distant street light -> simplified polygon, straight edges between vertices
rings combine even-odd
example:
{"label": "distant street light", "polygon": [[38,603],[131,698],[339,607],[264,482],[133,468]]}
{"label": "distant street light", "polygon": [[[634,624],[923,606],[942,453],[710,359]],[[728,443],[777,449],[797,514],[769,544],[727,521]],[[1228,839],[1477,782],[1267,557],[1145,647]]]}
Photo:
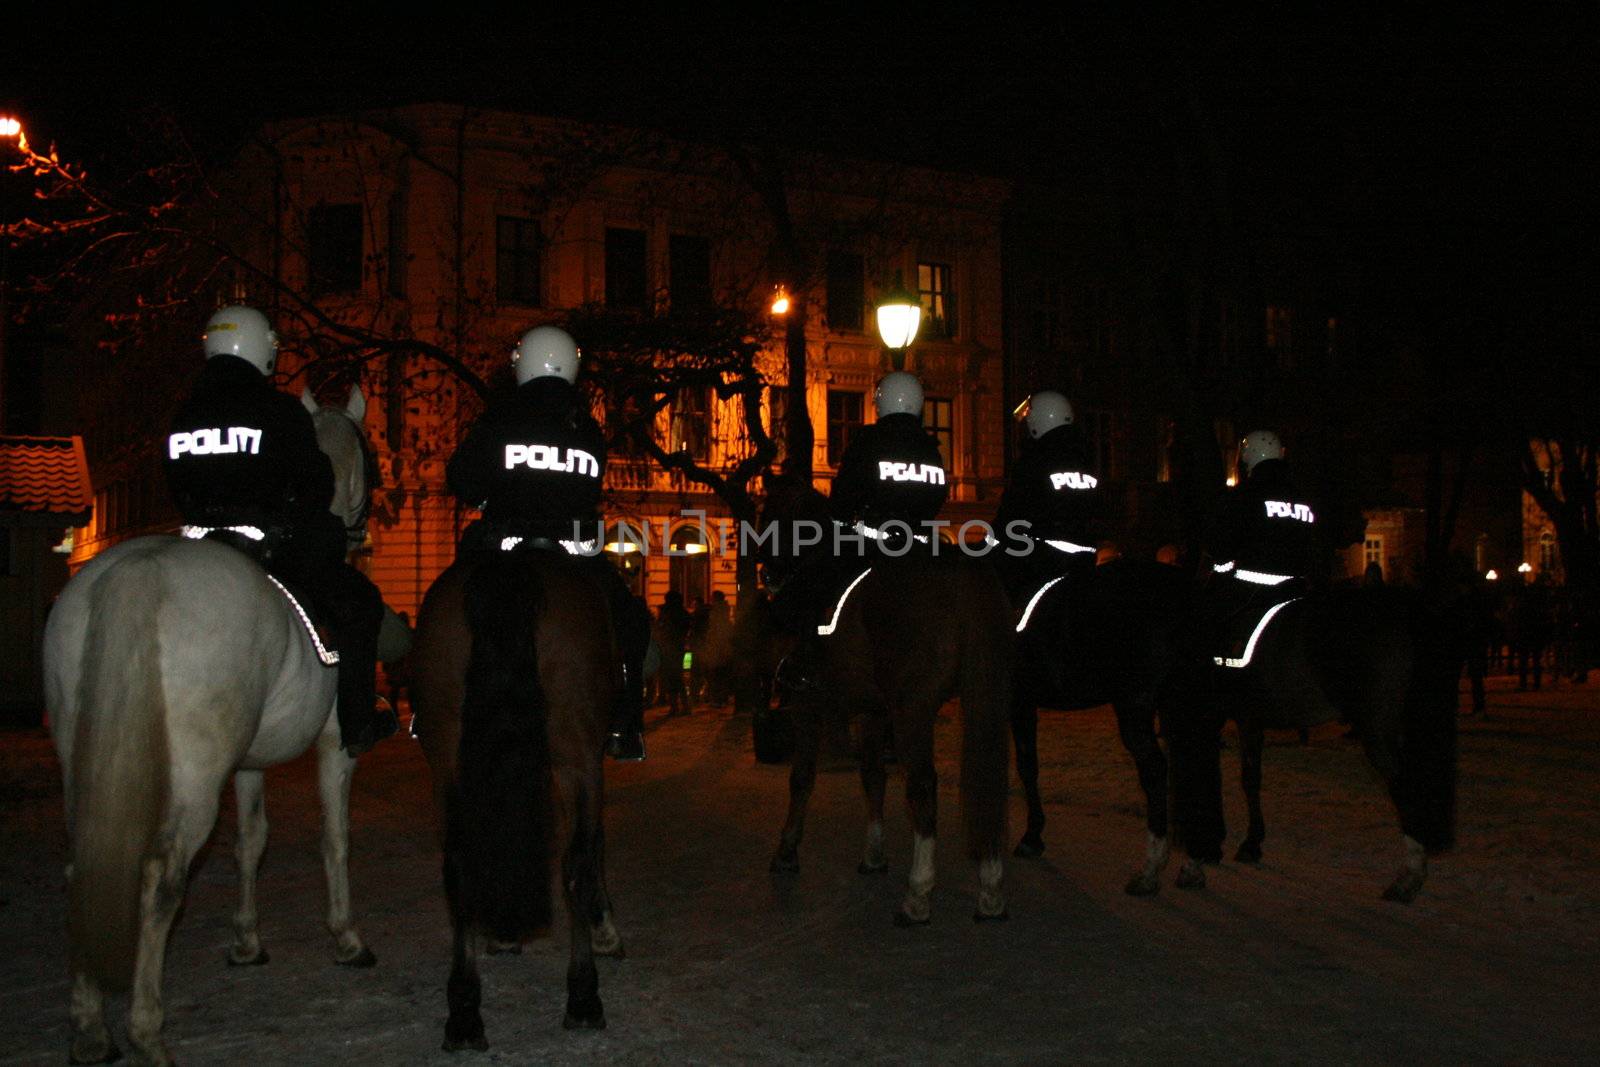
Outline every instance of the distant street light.
{"label": "distant street light", "polygon": [[1525,561],[1520,563],[1517,569],[1518,573],[1525,574],[1531,573],[1534,569],[1529,562]]}
{"label": "distant street light", "polygon": [[775,287],[772,301],[769,308],[771,315],[782,316],[787,315],[791,308],[791,298],[787,290],[783,285]]}
{"label": "distant street light", "polygon": [[901,275],[897,272],[895,285],[880,296],[876,306],[877,325],[881,340],[890,353],[893,367],[897,370],[903,369],[906,351],[915,339],[922,316],[922,308],[919,297],[905,288]]}
{"label": "distant street light", "polygon": [[1489,581],[1497,581],[1499,577],[1497,570],[1491,569],[1485,573],[1485,579]]}

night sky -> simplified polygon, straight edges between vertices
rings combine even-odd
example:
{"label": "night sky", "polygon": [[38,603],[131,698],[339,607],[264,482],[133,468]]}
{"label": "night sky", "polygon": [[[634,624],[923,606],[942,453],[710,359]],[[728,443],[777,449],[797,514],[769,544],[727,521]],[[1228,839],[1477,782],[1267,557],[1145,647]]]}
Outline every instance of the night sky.
{"label": "night sky", "polygon": [[62,16],[55,4],[29,4],[12,21],[0,106],[23,114],[36,142],[59,141],[69,156],[116,169],[139,160],[141,124],[154,114],[174,114],[199,151],[223,153],[265,118],[433,99],[501,106],[724,136],[775,137],[805,146],[983,171],[1089,193],[1172,197],[1220,174],[1239,220],[1270,214],[1333,233],[1376,291],[1400,305],[1430,306],[1441,320],[1508,301],[1528,323],[1581,318],[1595,241],[1593,171],[1597,54],[1594,25],[1496,14],[1359,18],[1335,6],[1288,15],[1045,14],[994,7],[982,14],[904,8],[882,17],[809,5],[733,22],[664,14],[433,17],[276,15],[264,5],[239,14]]}

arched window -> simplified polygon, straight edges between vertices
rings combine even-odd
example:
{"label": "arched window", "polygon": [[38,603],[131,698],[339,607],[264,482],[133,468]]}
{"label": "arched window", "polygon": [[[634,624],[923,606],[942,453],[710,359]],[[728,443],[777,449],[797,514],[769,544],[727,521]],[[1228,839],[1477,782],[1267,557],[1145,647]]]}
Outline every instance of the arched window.
{"label": "arched window", "polygon": [[646,546],[645,534],[641,525],[630,520],[619,520],[607,525],[608,540],[603,547],[607,558],[623,577],[630,591],[642,598],[644,594]]}
{"label": "arched window", "polygon": [[1541,572],[1551,572],[1558,566],[1559,554],[1557,542],[1553,531],[1547,529],[1541,532],[1539,539],[1539,563]]}
{"label": "arched window", "polygon": [[710,596],[710,547],[698,525],[686,522],[671,534],[669,545],[671,549],[669,582],[670,588],[683,596],[686,607],[692,608],[696,601],[704,604]]}

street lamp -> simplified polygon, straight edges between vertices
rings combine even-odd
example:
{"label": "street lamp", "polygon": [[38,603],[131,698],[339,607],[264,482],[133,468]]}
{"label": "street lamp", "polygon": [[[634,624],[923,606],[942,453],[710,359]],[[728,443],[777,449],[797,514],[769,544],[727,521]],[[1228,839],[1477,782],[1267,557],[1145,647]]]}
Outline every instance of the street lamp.
{"label": "street lamp", "polygon": [[785,316],[791,310],[791,298],[785,286],[779,285],[774,288],[773,297],[769,309],[771,314],[778,316]]}
{"label": "street lamp", "polygon": [[895,285],[880,296],[876,306],[877,325],[882,342],[890,352],[894,370],[903,370],[906,351],[915,339],[922,315],[922,308],[918,296],[905,289],[901,275],[897,272]]}

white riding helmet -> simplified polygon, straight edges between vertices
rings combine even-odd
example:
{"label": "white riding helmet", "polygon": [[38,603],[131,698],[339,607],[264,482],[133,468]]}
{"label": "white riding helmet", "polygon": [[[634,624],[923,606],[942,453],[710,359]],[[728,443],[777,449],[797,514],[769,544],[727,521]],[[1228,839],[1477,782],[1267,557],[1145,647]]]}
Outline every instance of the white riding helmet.
{"label": "white riding helmet", "polygon": [[220,355],[231,355],[242,359],[254,366],[264,375],[270,376],[275,369],[278,346],[278,338],[265,315],[253,308],[236,305],[222,308],[214,313],[208,321],[203,338],[204,351],[208,359]]}
{"label": "white riding helmet", "polygon": [[915,375],[901,370],[889,374],[880,380],[874,392],[874,405],[879,418],[892,414],[909,413],[921,418],[923,409],[923,390],[920,382]]}
{"label": "white riding helmet", "polygon": [[576,380],[581,353],[573,338],[563,329],[547,325],[532,329],[523,334],[512,355],[516,381],[519,386],[535,378],[558,377],[572,385]]}
{"label": "white riding helmet", "polygon": [[1021,412],[1030,437],[1036,439],[1060,426],[1072,424],[1075,420],[1074,410],[1065,396],[1059,392],[1047,390],[1035,393],[1028,399]]}
{"label": "white riding helmet", "polygon": [[1265,430],[1257,430],[1246,435],[1239,444],[1239,465],[1247,475],[1252,472],[1255,466],[1263,460],[1281,459],[1285,451],[1281,441],[1275,433]]}

